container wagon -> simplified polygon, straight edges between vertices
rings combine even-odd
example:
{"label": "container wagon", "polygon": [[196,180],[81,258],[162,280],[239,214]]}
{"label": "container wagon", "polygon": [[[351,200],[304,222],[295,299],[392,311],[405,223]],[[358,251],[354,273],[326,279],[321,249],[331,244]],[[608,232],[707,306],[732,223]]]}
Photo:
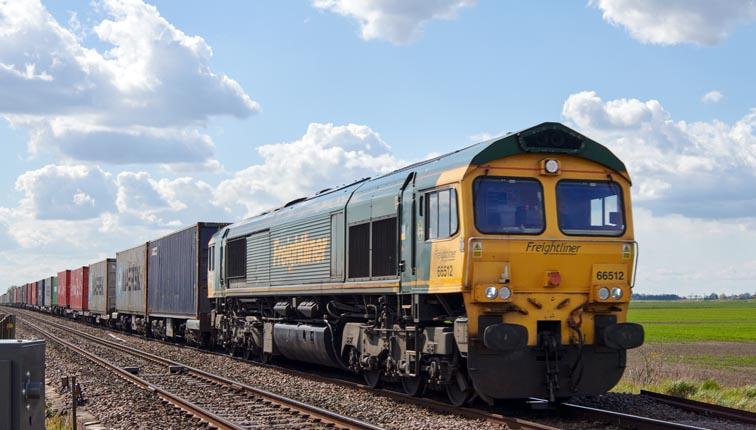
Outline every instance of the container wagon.
{"label": "container wagon", "polygon": [[44,292],[42,307],[45,311],[51,309],[52,303],[52,287],[51,278],[44,278],[42,281]]}
{"label": "container wagon", "polygon": [[29,306],[30,304],[32,308],[37,306],[38,298],[38,286],[37,282],[33,282],[31,283],[30,284],[30,297]]}
{"label": "container wagon", "polygon": [[204,345],[210,334],[210,303],[207,292],[207,267],[208,243],[213,234],[228,224],[222,223],[199,222],[199,223],[156,240],[148,242],[147,274],[147,284],[148,298],[147,303],[150,330],[153,336],[160,338],[183,338],[190,343]]}
{"label": "container wagon", "polygon": [[65,270],[58,273],[58,296],[56,312],[61,315],[70,313],[70,298],[71,276],[71,270]]}
{"label": "container wagon", "polygon": [[89,318],[91,322],[108,324],[111,318],[111,313],[115,311],[116,260],[112,258],[95,263],[89,265],[89,283],[88,292]]}
{"label": "container wagon", "polygon": [[51,286],[50,291],[51,289],[51,299],[50,306],[51,310],[54,310],[57,306],[58,301],[57,290],[57,276],[55,276],[47,278],[47,284]]}
{"label": "container wagon", "polygon": [[147,243],[116,253],[116,311],[113,316],[116,328],[142,333],[147,333],[147,279]]}
{"label": "container wagon", "polygon": [[77,318],[81,316],[87,317],[88,312],[89,267],[84,266],[71,271],[70,294],[70,307],[73,312],[73,317]]}

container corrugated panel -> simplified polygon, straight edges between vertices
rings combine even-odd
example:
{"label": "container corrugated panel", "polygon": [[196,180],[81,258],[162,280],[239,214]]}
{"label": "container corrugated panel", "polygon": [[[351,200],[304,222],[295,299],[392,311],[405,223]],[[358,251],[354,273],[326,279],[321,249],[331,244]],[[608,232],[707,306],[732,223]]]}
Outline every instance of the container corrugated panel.
{"label": "container corrugated panel", "polygon": [[116,253],[116,312],[144,314],[146,310],[146,298],[147,284],[146,280],[147,270],[146,252],[147,244]]}
{"label": "container corrugated panel", "polygon": [[330,214],[325,215],[299,222],[290,224],[271,230],[271,236],[272,252],[270,278],[272,285],[292,285],[308,283],[327,282],[330,277]]}
{"label": "container corrugated panel", "polygon": [[102,314],[108,314],[115,309],[115,284],[116,260],[111,258],[89,265],[89,308],[90,312]]}
{"label": "container corrugated panel", "polygon": [[71,270],[66,270],[58,273],[58,306],[65,307],[70,306],[70,292]]}
{"label": "container corrugated panel", "polygon": [[57,293],[57,277],[52,277],[48,278],[48,285],[51,285],[51,305],[53,306],[57,305],[58,300]]}
{"label": "container corrugated panel", "polygon": [[246,281],[247,287],[270,287],[271,254],[270,237],[270,231],[265,231],[250,235],[247,239],[247,276]]}
{"label": "container corrugated panel", "polygon": [[156,240],[149,242],[148,271],[148,290],[149,294],[148,307],[150,315],[198,318],[198,313],[209,312],[210,308],[207,292],[207,252],[208,243],[213,233],[226,224],[208,223],[200,223]]}
{"label": "container corrugated panel", "polygon": [[38,282],[33,282],[31,285],[31,299],[30,304],[34,305],[38,305],[39,286]]}
{"label": "container corrugated panel", "polygon": [[44,281],[45,294],[44,295],[44,306],[49,308],[52,304],[53,288],[52,282],[52,278],[46,278],[42,281]]}
{"label": "container corrugated panel", "polygon": [[70,305],[71,309],[81,311],[88,311],[88,303],[89,293],[88,295],[89,283],[88,275],[89,273],[89,268],[85,266],[80,268],[76,269],[71,272],[70,297]]}

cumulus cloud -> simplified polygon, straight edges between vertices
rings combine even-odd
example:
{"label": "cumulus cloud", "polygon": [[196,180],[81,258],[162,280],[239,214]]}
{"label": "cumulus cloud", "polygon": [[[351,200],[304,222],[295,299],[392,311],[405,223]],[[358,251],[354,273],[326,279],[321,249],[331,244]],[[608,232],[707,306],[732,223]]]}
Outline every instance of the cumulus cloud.
{"label": "cumulus cloud", "polygon": [[616,26],[624,26],[632,37],[644,43],[671,45],[686,43],[702,45],[713,45],[723,41],[739,24],[748,24],[756,21],[756,0],[735,0],[721,1],[699,0],[593,0],[589,2],[602,10],[604,20]]}
{"label": "cumulus cloud", "polygon": [[82,45],[79,38],[56,21],[38,0],[0,0],[0,112],[13,126],[30,130],[30,150],[55,149],[65,157],[76,160],[114,162],[167,163],[204,163],[211,159],[214,148],[210,137],[199,131],[211,116],[228,115],[243,118],[259,111],[259,105],[248,96],[237,82],[223,74],[212,71],[209,66],[212,50],[201,37],[187,35],[163,18],[155,7],[138,0],[105,0],[102,5],[107,17],[93,28],[93,34],[110,48],[102,52]]}
{"label": "cumulus cloud", "polygon": [[232,215],[229,210],[213,204],[214,188],[206,182],[187,177],[172,179],[153,179],[147,172],[121,172],[117,178],[118,189],[116,201],[121,223],[128,224],[149,224],[163,226],[179,226],[191,224],[198,221],[222,221],[230,219]]}
{"label": "cumulus cloud", "polygon": [[221,182],[216,193],[216,204],[231,208],[242,205],[249,215],[299,197],[310,195],[322,189],[352,182],[357,179],[387,172],[401,166],[402,162],[396,159],[378,133],[366,126],[351,124],[345,126],[311,123],[303,137],[293,142],[272,144],[257,148],[264,161],[260,164],[251,166],[236,173],[233,178]]}
{"label": "cumulus cloud", "polygon": [[42,168],[24,173],[16,180],[16,189],[24,194],[19,208],[27,212],[37,219],[80,220],[96,218],[102,213],[115,209],[113,202],[115,186],[111,175],[97,167],[79,165],[73,166],[63,166],[49,165]]}
{"label": "cumulus cloud", "polygon": [[314,0],[312,4],[316,8],[356,19],[360,26],[361,37],[365,40],[382,39],[387,40],[395,44],[407,44],[419,38],[422,34],[423,28],[428,22],[438,19],[454,19],[460,9],[476,4],[476,0],[319,0]]}
{"label": "cumulus cloud", "polygon": [[604,102],[594,91],[571,94],[564,104],[562,114],[564,118],[588,136],[606,145],[625,161],[635,181],[634,186],[635,199],[640,205],[651,208],[657,213],[675,213],[697,218],[735,218],[752,216],[756,211],[756,190],[751,186],[756,180],[756,108],[731,125],[720,121],[698,122],[675,121],[657,100],[618,99]]}
{"label": "cumulus cloud", "polygon": [[706,103],[717,103],[723,99],[724,95],[719,91],[714,90],[716,91],[712,91],[705,93],[701,100]]}

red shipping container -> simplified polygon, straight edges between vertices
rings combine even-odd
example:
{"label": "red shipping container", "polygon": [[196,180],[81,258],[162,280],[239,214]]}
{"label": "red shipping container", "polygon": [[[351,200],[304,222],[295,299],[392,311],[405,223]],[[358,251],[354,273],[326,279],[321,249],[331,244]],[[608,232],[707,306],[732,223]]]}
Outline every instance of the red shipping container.
{"label": "red shipping container", "polygon": [[86,266],[73,270],[71,273],[70,290],[70,307],[72,310],[83,311],[88,311],[89,268]]}
{"label": "red shipping container", "polygon": [[70,306],[70,296],[71,274],[71,270],[65,270],[58,273],[58,288],[57,292],[58,296],[58,306],[62,307],[66,307]]}
{"label": "red shipping container", "polygon": [[30,303],[33,305],[37,305],[38,291],[38,286],[36,282],[32,282],[34,283],[31,283],[32,297],[31,295],[32,298]]}

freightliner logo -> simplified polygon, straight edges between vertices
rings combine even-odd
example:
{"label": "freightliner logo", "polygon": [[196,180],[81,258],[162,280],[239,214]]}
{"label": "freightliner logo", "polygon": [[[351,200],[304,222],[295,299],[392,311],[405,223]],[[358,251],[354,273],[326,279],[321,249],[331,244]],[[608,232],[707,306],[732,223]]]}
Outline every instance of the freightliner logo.
{"label": "freightliner logo", "polygon": [[525,251],[527,253],[538,253],[546,255],[548,254],[567,255],[577,255],[582,245],[573,245],[565,243],[555,242],[528,242]]}

